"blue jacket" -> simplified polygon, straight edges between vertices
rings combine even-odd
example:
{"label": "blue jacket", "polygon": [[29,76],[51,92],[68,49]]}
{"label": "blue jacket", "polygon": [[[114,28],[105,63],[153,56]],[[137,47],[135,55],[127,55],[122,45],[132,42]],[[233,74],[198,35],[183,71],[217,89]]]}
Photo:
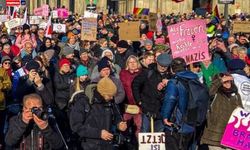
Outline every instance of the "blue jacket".
{"label": "blue jacket", "polygon": [[[177,81],[176,77],[188,79],[198,79],[198,76],[192,72],[190,71],[183,71],[177,73],[175,78],[171,79],[168,83],[166,89],[165,95],[161,112],[163,119],[167,119],[179,126],[180,128],[179,132],[182,133],[190,133],[194,131],[194,128],[184,123],[183,122],[183,114],[186,114],[188,98],[188,92],[185,88],[181,83]],[[165,128],[171,131],[172,131],[172,128],[168,126]],[[175,122],[173,122],[172,118],[174,118]]]}

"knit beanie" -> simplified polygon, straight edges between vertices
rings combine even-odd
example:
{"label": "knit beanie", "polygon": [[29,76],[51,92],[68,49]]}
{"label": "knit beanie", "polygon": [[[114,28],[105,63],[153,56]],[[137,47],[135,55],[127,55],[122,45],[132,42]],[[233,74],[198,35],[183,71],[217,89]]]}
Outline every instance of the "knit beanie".
{"label": "knit beanie", "polygon": [[1,64],[4,64],[2,63],[8,60],[11,61],[11,58],[10,57],[6,55],[7,56],[3,56],[1,60]]}
{"label": "knit beanie", "polygon": [[87,67],[83,66],[84,65],[79,65],[77,68],[76,73],[77,77],[84,76],[84,75],[88,75],[89,73]]}
{"label": "knit beanie", "polygon": [[29,71],[33,70],[31,69],[38,70],[40,67],[39,63],[33,60],[31,60],[26,64],[25,68]]}
{"label": "knit beanie", "polygon": [[122,48],[128,48],[129,47],[128,42],[124,40],[120,40],[117,44],[117,47]]}
{"label": "knit beanie", "polygon": [[70,67],[71,64],[69,60],[65,58],[61,59],[60,58],[59,64],[59,68],[61,68],[64,64],[68,64]]}
{"label": "knit beanie", "polygon": [[49,62],[54,55],[55,53],[55,50],[53,49],[49,49],[47,50],[43,53],[47,56],[48,60]]}
{"label": "knit beanie", "polygon": [[97,86],[97,90],[102,96],[105,95],[111,96],[115,96],[115,95],[117,92],[117,88],[113,81],[109,78],[107,77],[102,78],[98,83]]}
{"label": "knit beanie", "polygon": [[74,49],[68,46],[66,46],[62,49],[61,54],[65,56],[66,56],[70,54],[73,54],[74,53]]}
{"label": "knit beanie", "polygon": [[114,56],[114,55],[112,51],[110,49],[106,49],[104,50],[103,51],[101,57],[101,58],[104,57],[106,52],[110,52],[112,55],[112,60]]}
{"label": "knit beanie", "polygon": [[110,68],[111,67],[110,64],[110,59],[109,58],[105,56],[105,57],[102,58],[98,63],[98,70],[99,72],[104,68],[108,68],[106,67]]}

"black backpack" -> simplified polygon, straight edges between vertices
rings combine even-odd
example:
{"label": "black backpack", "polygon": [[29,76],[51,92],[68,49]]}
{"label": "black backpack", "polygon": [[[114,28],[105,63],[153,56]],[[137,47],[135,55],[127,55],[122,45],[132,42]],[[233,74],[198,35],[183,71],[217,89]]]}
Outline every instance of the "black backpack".
{"label": "black backpack", "polygon": [[188,93],[188,102],[187,107],[186,114],[183,114],[183,122],[189,125],[194,126],[198,126],[202,124],[206,119],[207,112],[209,107],[209,102],[210,98],[208,88],[204,85],[197,79],[192,79],[192,80],[184,78],[177,77],[177,84],[180,83],[184,86]]}

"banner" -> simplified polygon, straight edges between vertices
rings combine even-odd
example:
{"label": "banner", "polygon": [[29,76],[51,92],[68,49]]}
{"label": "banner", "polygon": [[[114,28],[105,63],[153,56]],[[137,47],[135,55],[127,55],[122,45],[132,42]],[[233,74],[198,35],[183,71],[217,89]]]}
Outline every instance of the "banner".
{"label": "banner", "polygon": [[41,7],[34,9],[34,14],[37,16],[48,16],[49,14],[49,6],[45,4],[46,5],[42,5]]}
{"label": "banner", "polygon": [[87,11],[85,11],[84,14],[84,18],[97,18],[98,16],[98,14]]}
{"label": "banner", "polygon": [[66,33],[66,25],[64,24],[53,24],[53,31],[60,33]]}
{"label": "banner", "polygon": [[20,0],[6,0],[6,6],[12,6],[10,7],[16,6],[20,6],[21,5]]}
{"label": "banner", "polygon": [[29,24],[40,24],[41,20],[42,20],[42,16],[29,16]]}
{"label": "banner", "polygon": [[5,26],[9,29],[11,29],[17,27],[21,25],[21,21],[23,21],[19,18],[14,18],[16,19],[13,19],[7,22],[5,22]]}
{"label": "banner", "polygon": [[84,18],[83,20],[81,34],[81,40],[83,40],[96,41],[97,29],[97,18]]}
{"label": "banner", "polygon": [[250,119],[250,112],[248,112],[243,109],[238,107],[233,112],[226,127],[224,134],[221,141],[221,144],[227,147],[228,147],[239,150],[250,150],[250,125],[249,127]]}
{"label": "banner", "polygon": [[118,24],[119,28],[119,36],[120,40],[126,40],[139,41],[140,39],[140,31],[139,29],[140,23],[138,20],[137,22],[133,22],[121,23]]}
{"label": "banner", "polygon": [[138,137],[139,143],[139,150],[165,150],[165,134],[164,132],[161,132],[157,133],[139,133]]}
{"label": "banner", "polygon": [[65,19],[68,18],[69,14],[69,11],[67,9],[63,8],[59,8],[58,10],[57,8],[57,13],[59,18]]}
{"label": "banner", "polygon": [[187,64],[207,60],[209,59],[208,45],[206,29],[206,24],[205,20],[201,20],[199,19],[197,20],[192,20],[183,22],[169,26],[168,27],[168,31],[171,49],[172,51],[173,58],[180,57],[184,58]]}
{"label": "banner", "polygon": [[8,21],[8,15],[0,15],[0,22],[4,22]]}

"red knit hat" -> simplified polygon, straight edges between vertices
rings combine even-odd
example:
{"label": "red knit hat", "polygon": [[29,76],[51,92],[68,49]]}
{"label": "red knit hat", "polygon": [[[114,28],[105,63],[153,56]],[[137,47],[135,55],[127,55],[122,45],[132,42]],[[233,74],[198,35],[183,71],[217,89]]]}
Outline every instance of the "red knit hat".
{"label": "red knit hat", "polygon": [[65,58],[61,58],[63,59],[60,59],[59,64],[59,68],[61,68],[64,64],[68,64],[70,67],[71,64],[69,60]]}

